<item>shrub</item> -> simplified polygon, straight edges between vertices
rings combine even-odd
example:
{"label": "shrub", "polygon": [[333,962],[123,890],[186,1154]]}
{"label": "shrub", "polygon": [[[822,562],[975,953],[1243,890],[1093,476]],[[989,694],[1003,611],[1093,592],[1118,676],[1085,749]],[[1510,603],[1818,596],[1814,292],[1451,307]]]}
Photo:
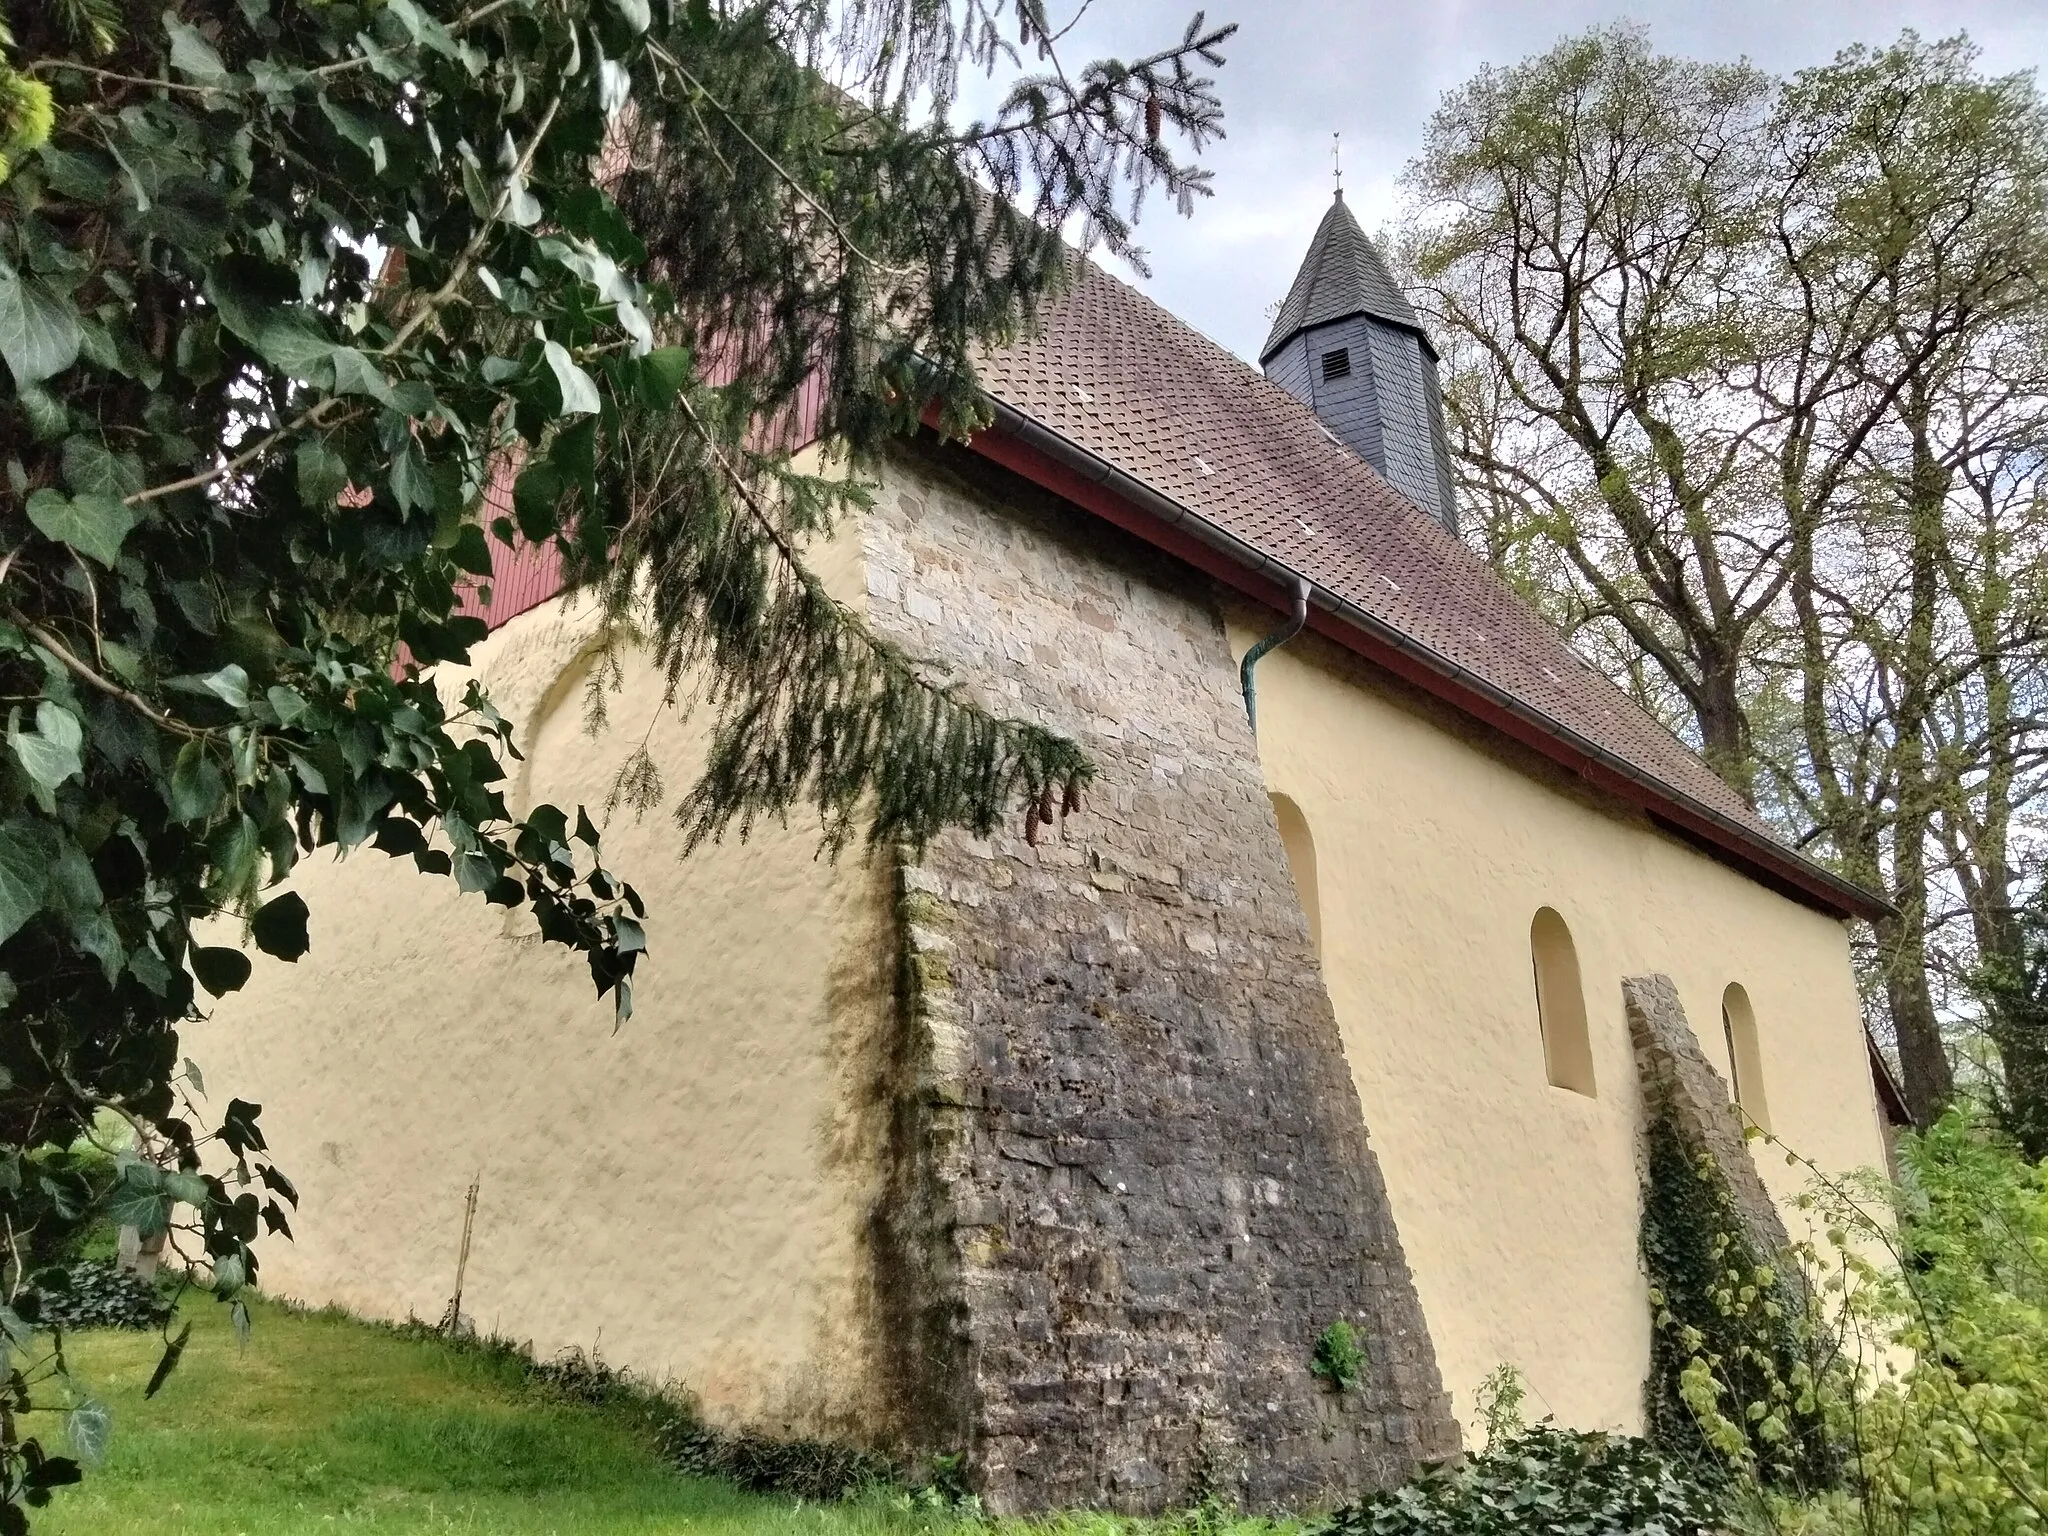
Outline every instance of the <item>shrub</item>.
{"label": "shrub", "polygon": [[[1955,1109],[1925,1133],[1904,1139],[1895,1233],[1865,1201],[1839,1185],[1824,1185],[1813,1203],[1829,1221],[1828,1248],[1814,1257],[1832,1261],[1835,1273],[1824,1280],[1844,1296],[1844,1352],[1870,1363],[1830,1405],[1837,1436],[1855,1454],[1845,1527],[1872,1536],[2015,1536],[2048,1528],[2048,1167],[2032,1165],[1970,1112]],[[1882,1245],[1889,1263],[1867,1257]]]}
{"label": "shrub", "polygon": [[1638,1536],[1710,1536],[1722,1528],[1723,1512],[1717,1497],[1644,1440],[1628,1436],[1563,1430],[1545,1422],[1461,1462],[1430,1468],[1409,1482],[1342,1508],[1310,1536]]}
{"label": "shrub", "polygon": [[158,1328],[168,1318],[173,1306],[154,1284],[108,1261],[84,1260],[38,1273],[37,1279],[40,1296],[39,1326],[67,1331],[97,1328],[148,1330]]}
{"label": "shrub", "polygon": [[751,1433],[719,1431],[684,1413],[663,1426],[656,1438],[660,1451],[686,1475],[726,1480],[747,1492],[784,1494],[816,1502],[836,1500],[894,1480],[894,1470],[883,1457],[848,1445],[808,1438],[778,1439]]}

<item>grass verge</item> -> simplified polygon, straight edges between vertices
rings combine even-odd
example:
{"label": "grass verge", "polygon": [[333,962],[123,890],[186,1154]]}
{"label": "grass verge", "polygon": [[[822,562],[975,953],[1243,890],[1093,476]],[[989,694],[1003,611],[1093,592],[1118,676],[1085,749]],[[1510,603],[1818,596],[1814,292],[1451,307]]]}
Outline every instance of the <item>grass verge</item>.
{"label": "grass verge", "polygon": [[225,1310],[201,1298],[186,1308],[194,1330],[182,1363],[155,1399],[142,1395],[162,1348],[156,1334],[93,1332],[69,1337],[66,1349],[77,1377],[112,1413],[114,1431],[106,1461],[37,1515],[35,1536],[280,1536],[468,1532],[507,1536],[1005,1536],[1301,1536],[1299,1524],[1200,1512],[1140,1521],[1083,1511],[1030,1520],[984,1520],[924,1506],[889,1488],[834,1503],[744,1492],[727,1481],[686,1476],[661,1454],[646,1402],[623,1389],[582,1401],[536,1386],[526,1362],[515,1355],[362,1323],[337,1312],[310,1313],[257,1302],[250,1341],[238,1346]]}
{"label": "grass verge", "polygon": [[623,1536],[688,1530],[694,1536],[917,1536],[954,1523],[941,1513],[903,1509],[885,1498],[822,1505],[740,1492],[726,1483],[682,1477],[657,1454],[640,1419],[623,1410],[555,1400],[531,1387],[517,1359],[365,1325],[337,1313],[301,1313],[259,1303],[249,1343],[238,1347],[224,1309],[202,1301],[188,1308],[194,1333],[181,1365],[154,1400],[141,1395],[162,1347],[154,1334],[94,1332],[67,1341],[73,1371],[112,1412],[114,1433],[106,1460],[79,1488],[62,1491],[35,1523],[37,1536],[197,1536],[332,1536],[336,1531],[502,1533],[506,1536]]}

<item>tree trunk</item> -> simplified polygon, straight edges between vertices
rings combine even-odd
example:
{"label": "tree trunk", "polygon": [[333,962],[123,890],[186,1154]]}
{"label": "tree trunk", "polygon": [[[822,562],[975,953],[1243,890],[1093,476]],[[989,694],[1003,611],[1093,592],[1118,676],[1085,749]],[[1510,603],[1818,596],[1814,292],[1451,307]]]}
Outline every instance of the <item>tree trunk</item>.
{"label": "tree trunk", "polygon": [[1710,767],[1751,805],[1755,806],[1755,765],[1747,715],[1742,698],[1737,663],[1732,659],[1705,670],[1700,699],[1696,714],[1701,733],[1702,755]]}
{"label": "tree trunk", "polygon": [[1886,996],[1898,1046],[1907,1108],[1916,1126],[1927,1127],[1945,1110],[1954,1093],[1954,1076],[1937,1020],[1927,979],[1924,935],[1920,913],[1903,911],[1900,916],[1880,918],[1874,925],[1882,959]]}

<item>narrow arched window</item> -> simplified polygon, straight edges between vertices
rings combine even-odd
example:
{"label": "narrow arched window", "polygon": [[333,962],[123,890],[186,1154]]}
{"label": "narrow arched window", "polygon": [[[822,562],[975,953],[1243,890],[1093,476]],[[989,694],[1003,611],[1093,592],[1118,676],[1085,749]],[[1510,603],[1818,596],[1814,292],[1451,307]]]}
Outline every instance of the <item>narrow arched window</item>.
{"label": "narrow arched window", "polygon": [[1736,1102],[1750,1121],[1767,1133],[1771,1128],[1764,1086],[1759,1038],[1754,1011],[1745,989],[1739,984],[1731,984],[1723,991],[1722,1018],[1731,1072],[1731,1087]]}
{"label": "narrow arched window", "polygon": [[1289,868],[1307,923],[1313,947],[1320,960],[1322,953],[1322,931],[1315,846],[1306,821],[1297,804],[1285,794],[1272,794],[1271,798]]}
{"label": "narrow arched window", "polygon": [[1547,907],[1538,910],[1531,926],[1531,947],[1540,1027],[1549,1083],[1591,1097],[1595,1094],[1594,1070],[1579,962],[1569,929],[1559,913]]}

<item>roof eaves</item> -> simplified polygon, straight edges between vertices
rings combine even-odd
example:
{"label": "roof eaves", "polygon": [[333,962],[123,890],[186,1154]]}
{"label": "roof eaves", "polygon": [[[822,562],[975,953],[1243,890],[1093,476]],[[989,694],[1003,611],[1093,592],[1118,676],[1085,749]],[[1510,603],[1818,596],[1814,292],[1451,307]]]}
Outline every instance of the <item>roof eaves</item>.
{"label": "roof eaves", "polygon": [[1415,335],[1433,362],[1440,361],[1440,355],[1426,329],[1418,320],[1403,320],[1369,307],[1361,307],[1309,324],[1299,325],[1277,341],[1271,342],[1259,360],[1261,368],[1296,339],[1328,326],[1338,325],[1357,318],[1368,318],[1394,329]]}
{"label": "roof eaves", "polygon": [[[1893,910],[1877,895],[1747,827],[1725,813],[1668,784],[1307,576],[1293,569],[1011,405],[995,399],[995,432],[1041,454],[1169,527],[1180,531],[1283,592],[1306,583],[1312,606],[1336,620],[1338,625],[1409,661],[1425,675],[1411,679],[1426,684],[1432,678],[1453,688],[1432,690],[1472,715],[1506,717],[1526,728],[1512,733],[1586,777],[1607,779],[1610,791],[1631,785],[1641,801],[1730,861],[1799,891],[1809,901],[1838,916],[1880,917]],[[979,436],[974,445],[988,457],[988,447]],[[1476,711],[1469,700],[1481,701],[1490,708]],[[1028,465],[1013,463],[1009,466],[1029,475]]]}

